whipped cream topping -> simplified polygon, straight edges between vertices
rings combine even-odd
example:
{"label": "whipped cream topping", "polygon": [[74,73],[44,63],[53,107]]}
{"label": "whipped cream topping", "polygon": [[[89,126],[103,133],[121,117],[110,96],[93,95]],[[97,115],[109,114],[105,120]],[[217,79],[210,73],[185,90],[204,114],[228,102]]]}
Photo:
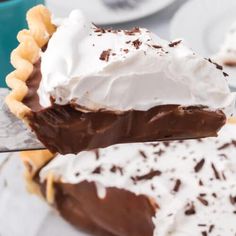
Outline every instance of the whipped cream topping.
{"label": "whipped cream topping", "polygon": [[218,236],[220,235],[235,236],[236,232],[235,224],[236,218],[236,125],[227,125],[221,130],[218,138],[210,138],[199,140],[179,141],[169,142],[125,144],[112,146],[105,149],[101,149],[97,152],[83,152],[77,155],[59,155],[40,171],[40,175],[41,181],[44,181],[48,173],[52,173],[64,183],[77,184],[85,180],[96,183],[99,198],[106,198],[106,187],[114,187],[130,191],[138,195],[143,194],[153,198],[160,207],[157,211],[153,220],[155,227],[154,236],[192,236],[207,235]]}
{"label": "whipped cream topping", "polygon": [[227,114],[231,114],[235,101],[235,94],[230,93],[225,74],[213,63],[195,54],[180,41],[168,42],[161,39],[144,28],[135,28],[129,31],[125,30],[106,30],[96,27],[83,16],[79,10],[74,10],[67,18],[59,21],[57,30],[53,35],[48,44],[47,50],[42,54],[41,61],[42,80],[38,92],[40,103],[44,108],[50,106],[50,96],[54,99],[56,103],[62,105],[70,103],[75,104],[78,109],[93,110],[105,109],[115,111],[126,111],[132,109],[145,111],[155,106],[169,104],[192,105],[204,105],[214,109],[223,109]]}
{"label": "whipped cream topping", "polygon": [[221,47],[219,52],[214,58],[217,62],[228,65],[232,65],[236,66],[236,22],[234,22],[230,28],[225,38],[225,40],[222,46]]}

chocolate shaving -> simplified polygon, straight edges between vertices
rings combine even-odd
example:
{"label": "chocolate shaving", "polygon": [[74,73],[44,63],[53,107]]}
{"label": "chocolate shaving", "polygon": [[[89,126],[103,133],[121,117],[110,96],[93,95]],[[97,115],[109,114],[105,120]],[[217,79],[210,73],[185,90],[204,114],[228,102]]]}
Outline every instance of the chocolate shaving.
{"label": "chocolate shaving", "polygon": [[148,158],[145,152],[141,150],[139,150],[140,155],[145,159],[147,159]]}
{"label": "chocolate shaving", "polygon": [[227,178],[225,174],[223,170],[221,173],[221,174],[224,180],[225,180],[226,182]]}
{"label": "chocolate shaving", "polygon": [[124,52],[127,53],[129,52],[129,49],[123,49]]}
{"label": "chocolate shaving", "polygon": [[[232,142],[231,142],[234,147],[236,147],[236,140],[232,140]],[[233,117],[233,114],[232,115]]]}
{"label": "chocolate shaving", "polygon": [[133,45],[136,49],[140,49],[139,48],[142,44],[142,42],[138,39],[132,42]]}
{"label": "chocolate shaving", "polygon": [[77,177],[81,174],[78,172],[76,172],[75,175]]}
{"label": "chocolate shaving", "polygon": [[96,28],[94,32],[99,33],[105,33],[106,32],[105,29],[101,28],[97,28],[97,30]]}
{"label": "chocolate shaving", "polygon": [[219,156],[224,157],[226,159],[228,159],[227,155],[223,153],[221,154],[219,154]]}
{"label": "chocolate shaving", "polygon": [[227,77],[229,76],[230,75],[225,72],[223,72],[223,74],[226,78]]}
{"label": "chocolate shaving", "polygon": [[110,49],[103,51],[101,54],[99,59],[105,61],[109,61],[109,60],[111,49]]}
{"label": "chocolate shaving", "polygon": [[232,144],[230,143],[226,143],[224,144],[218,148],[218,150],[222,150],[227,148]]}
{"label": "chocolate shaving", "polygon": [[152,185],[151,183],[151,188],[154,192],[155,188],[153,184]]}
{"label": "chocolate shaving", "polygon": [[207,200],[200,196],[197,197],[197,198],[203,205],[208,206],[209,204]]}
{"label": "chocolate shaving", "polygon": [[124,31],[126,35],[132,35],[130,36],[137,34],[135,33],[140,33],[140,28],[136,27],[130,30],[126,30]]}
{"label": "chocolate shaving", "polygon": [[207,236],[209,234],[205,231],[201,232],[202,236]]}
{"label": "chocolate shaving", "polygon": [[204,186],[204,185],[201,179],[199,181],[199,186]]}
{"label": "chocolate shaving", "polygon": [[133,177],[131,178],[135,181],[148,180],[149,180],[157,176],[159,176],[163,173],[161,171],[157,170],[153,170],[151,171],[147,174],[140,176]]}
{"label": "chocolate shaving", "polygon": [[123,168],[115,165],[114,164],[110,170],[112,173],[117,173],[118,170],[122,176],[123,174]]}
{"label": "chocolate shaving", "polygon": [[102,169],[99,165],[97,168],[96,167],[92,173],[93,174],[101,174]]}
{"label": "chocolate shaving", "polygon": [[223,70],[223,66],[219,65],[218,63],[214,62],[209,58],[207,59],[205,60],[207,60],[211,63],[215,65],[217,69],[222,70]]}
{"label": "chocolate shaving", "polygon": [[178,192],[180,188],[181,184],[181,180],[179,179],[177,179],[175,185],[173,189],[174,192]]}
{"label": "chocolate shaving", "polygon": [[96,150],[94,150],[96,158],[96,160],[99,160],[100,156],[99,151],[97,148]]}
{"label": "chocolate shaving", "polygon": [[216,193],[212,193],[212,196],[215,198],[217,198],[217,194]]}
{"label": "chocolate shaving", "polygon": [[169,47],[174,47],[181,43],[182,41],[183,40],[180,40],[176,41],[169,43]]}
{"label": "chocolate shaving", "polygon": [[189,215],[187,216],[192,215],[196,214],[196,212],[195,207],[193,203],[187,205],[187,209],[185,211],[185,215]]}
{"label": "chocolate shaving", "polygon": [[156,147],[160,145],[160,143],[156,142],[158,143],[150,143],[146,144],[149,145],[155,148]]}
{"label": "chocolate shaving", "polygon": [[169,147],[170,146],[170,142],[166,141],[161,142],[163,143],[165,147]]}
{"label": "chocolate shaving", "polygon": [[217,69],[222,70],[223,70],[223,66],[220,65],[214,62],[213,64],[215,64]]}
{"label": "chocolate shaving", "polygon": [[215,225],[211,224],[213,225],[210,225],[209,230],[209,231],[207,232],[212,233],[213,229],[214,229]]}
{"label": "chocolate shaving", "polygon": [[153,48],[158,49],[162,48],[162,46],[158,45],[152,45]]}
{"label": "chocolate shaving", "polygon": [[166,152],[162,149],[161,149],[158,151],[154,152],[154,154],[160,156]]}
{"label": "chocolate shaving", "polygon": [[233,206],[234,205],[236,204],[236,196],[234,196],[230,195],[229,200],[230,198],[230,202]]}
{"label": "chocolate shaving", "polygon": [[220,180],[221,179],[219,173],[216,168],[214,164],[212,162],[211,166],[213,170],[215,177],[215,178]]}
{"label": "chocolate shaving", "polygon": [[202,169],[205,162],[205,159],[204,158],[202,159],[198,162],[194,168],[194,171],[197,173]]}

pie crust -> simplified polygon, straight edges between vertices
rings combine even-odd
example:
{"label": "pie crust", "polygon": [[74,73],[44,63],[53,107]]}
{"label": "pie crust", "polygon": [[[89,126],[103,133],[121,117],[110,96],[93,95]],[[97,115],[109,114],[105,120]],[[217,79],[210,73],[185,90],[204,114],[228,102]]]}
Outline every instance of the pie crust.
{"label": "pie crust", "polygon": [[25,29],[19,32],[17,36],[19,43],[18,47],[12,51],[11,58],[11,63],[15,69],[14,71],[9,74],[6,78],[6,83],[12,90],[8,96],[7,96],[5,101],[11,112],[19,118],[28,123],[25,115],[30,113],[31,109],[22,103],[22,102],[28,91],[28,86],[27,88],[26,82],[33,70],[34,65],[40,57],[41,50],[45,44],[47,44],[50,38],[55,31],[56,27],[51,20],[51,14],[47,8],[43,5],[39,5],[34,7],[27,12],[27,20],[29,29]]}

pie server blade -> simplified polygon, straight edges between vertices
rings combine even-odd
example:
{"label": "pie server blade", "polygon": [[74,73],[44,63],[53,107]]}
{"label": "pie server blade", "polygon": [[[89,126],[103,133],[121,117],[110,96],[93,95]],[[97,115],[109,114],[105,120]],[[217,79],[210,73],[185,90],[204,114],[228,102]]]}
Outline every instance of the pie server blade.
{"label": "pie server blade", "polygon": [[9,92],[9,90],[8,89],[0,88],[0,153],[3,152],[13,152],[29,150],[34,150],[45,149],[45,148],[41,142],[37,140],[35,134],[31,132],[27,126],[20,120],[15,117],[9,110],[6,105],[4,101],[6,96]]}

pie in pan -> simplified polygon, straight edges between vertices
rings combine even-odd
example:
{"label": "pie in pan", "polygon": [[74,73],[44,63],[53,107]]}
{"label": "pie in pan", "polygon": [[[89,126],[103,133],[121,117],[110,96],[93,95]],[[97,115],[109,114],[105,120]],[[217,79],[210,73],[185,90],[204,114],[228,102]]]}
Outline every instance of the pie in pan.
{"label": "pie in pan", "polygon": [[[194,140],[125,144],[115,145],[104,149],[82,152],[76,155],[51,155],[47,151],[31,152],[22,153],[23,160],[26,165],[26,173],[28,185],[31,191],[42,196],[69,222],[80,229],[88,231],[93,235],[126,236],[178,236],[221,235],[234,236],[236,232],[235,224],[236,216],[236,186],[235,182],[236,174],[236,143],[235,136],[236,124],[228,124],[219,132],[219,137]],[[37,161],[44,159],[44,163]]]}

